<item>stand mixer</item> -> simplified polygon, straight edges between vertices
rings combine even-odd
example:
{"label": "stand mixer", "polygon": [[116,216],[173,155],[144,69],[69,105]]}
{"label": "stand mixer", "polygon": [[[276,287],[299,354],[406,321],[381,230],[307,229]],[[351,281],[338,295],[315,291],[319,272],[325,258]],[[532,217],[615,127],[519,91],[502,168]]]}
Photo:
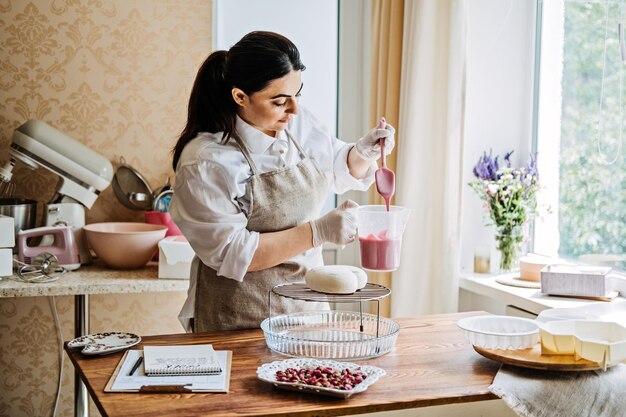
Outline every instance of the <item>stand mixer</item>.
{"label": "stand mixer", "polygon": [[0,170],[0,190],[12,190],[11,181],[13,168],[18,160],[32,170],[41,166],[59,177],[54,196],[47,204],[44,223],[46,226],[63,225],[71,226],[77,242],[81,264],[89,263],[91,259],[84,234],[83,228],[85,224],[85,208],[91,208],[101,191],[107,188],[112,179],[113,171],[111,163],[105,158],[82,144],[42,121],[33,119],[24,123],[14,131],[10,148],[10,160]]}

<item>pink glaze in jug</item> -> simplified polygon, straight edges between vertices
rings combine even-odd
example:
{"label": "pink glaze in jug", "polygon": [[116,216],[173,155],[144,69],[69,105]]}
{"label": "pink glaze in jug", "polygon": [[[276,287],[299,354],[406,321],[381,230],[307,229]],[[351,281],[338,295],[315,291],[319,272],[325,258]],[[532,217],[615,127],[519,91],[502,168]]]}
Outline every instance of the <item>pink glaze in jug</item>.
{"label": "pink glaze in jug", "polygon": [[361,264],[364,269],[376,271],[394,271],[400,266],[400,260],[402,236],[409,216],[409,209],[397,206],[390,206],[389,211],[382,205],[359,206],[357,213]]}
{"label": "pink glaze in jug", "polygon": [[391,271],[397,269],[400,263],[401,243],[401,239],[388,239],[386,236],[386,230],[379,235],[375,235],[371,234],[364,237],[359,237],[361,260],[361,266],[365,269],[380,271]]}

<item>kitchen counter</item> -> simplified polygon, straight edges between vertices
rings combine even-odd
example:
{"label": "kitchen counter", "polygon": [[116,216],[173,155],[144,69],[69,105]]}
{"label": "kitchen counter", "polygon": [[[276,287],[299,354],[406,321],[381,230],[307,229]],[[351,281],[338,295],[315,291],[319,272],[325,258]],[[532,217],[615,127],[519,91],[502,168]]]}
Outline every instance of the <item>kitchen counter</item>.
{"label": "kitchen counter", "polygon": [[4,277],[0,283],[0,297],[29,297],[40,296],[85,295],[98,294],[178,291],[187,291],[189,284],[189,280],[171,279],[158,279],[158,266],[156,262],[150,262],[145,267],[133,270],[116,270],[107,268],[101,263],[97,261],[90,265],[82,266],[74,271],[69,271],[61,276],[57,281],[46,283],[28,283],[17,281],[9,277]]}
{"label": "kitchen counter", "polygon": [[88,389],[91,396],[103,416],[221,416],[227,415],[254,416],[280,415],[299,416],[330,416],[352,414],[401,412],[419,408],[413,415],[426,415],[425,410],[449,406],[456,407],[454,412],[435,415],[461,415],[465,417],[487,414],[471,412],[473,403],[498,403],[500,408],[490,414],[503,416],[514,415],[488,388],[501,365],[476,353],[465,339],[461,330],[456,323],[461,318],[485,313],[471,312],[396,319],[401,327],[396,346],[389,354],[359,363],[380,366],[388,373],[365,391],[346,400],[278,389],[257,379],[256,370],[261,364],[288,358],[271,351],[266,345],[261,329],[240,331],[152,336],[143,337],[140,348],[146,345],[173,345],[211,343],[216,350],[231,350],[233,354],[230,390],[227,394],[179,393],[140,394],[134,393],[104,393],[104,389],[115,368],[122,357],[123,352],[97,357],[83,355],[77,350],[65,349]]}

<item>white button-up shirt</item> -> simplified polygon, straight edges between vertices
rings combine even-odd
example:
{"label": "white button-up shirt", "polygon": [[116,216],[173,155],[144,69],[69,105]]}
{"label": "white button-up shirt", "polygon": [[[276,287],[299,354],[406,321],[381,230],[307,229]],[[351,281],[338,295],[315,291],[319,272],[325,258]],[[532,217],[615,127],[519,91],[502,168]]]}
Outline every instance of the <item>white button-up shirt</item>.
{"label": "white button-up shirt", "polygon": [[[233,138],[226,144],[222,143],[222,132],[216,133],[201,133],[185,146],[177,166],[173,197],[170,208],[172,218],[190,243],[197,257],[221,276],[242,281],[259,243],[259,233],[246,229],[250,197],[246,194],[248,181],[252,174],[251,168]],[[291,119],[288,129],[293,138],[298,142],[308,156],[314,158],[324,175],[331,191],[340,194],[348,190],[366,190],[373,182],[377,164],[373,162],[364,179],[356,179],[348,172],[347,157],[352,145],[335,138],[311,113],[301,106],[299,114]],[[278,132],[276,138],[267,135],[237,117],[236,128],[247,147],[259,174],[298,164],[301,160],[298,150],[283,131]],[[179,317],[186,329],[190,331],[187,319],[193,317],[196,285],[195,280],[196,271],[192,269],[188,297]],[[304,252],[291,259],[309,268],[323,264],[321,246]]]}

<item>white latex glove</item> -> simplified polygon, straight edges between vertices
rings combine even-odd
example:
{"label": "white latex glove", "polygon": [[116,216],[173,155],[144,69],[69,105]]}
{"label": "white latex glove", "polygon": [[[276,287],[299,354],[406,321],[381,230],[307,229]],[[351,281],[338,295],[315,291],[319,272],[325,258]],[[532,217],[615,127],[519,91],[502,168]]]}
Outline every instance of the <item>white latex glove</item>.
{"label": "white latex glove", "polygon": [[363,137],[356,142],[355,149],[360,157],[366,160],[377,160],[381,157],[380,140],[381,138],[385,138],[385,155],[389,155],[392,151],[395,145],[394,134],[395,136],[395,129],[390,124],[386,124],[386,128],[382,129],[377,127],[373,129]]}
{"label": "white latex glove", "polygon": [[322,217],[316,220],[310,222],[312,233],[313,246],[316,247],[328,242],[343,245],[350,243],[355,239],[357,224],[356,217],[351,209],[357,208],[358,204],[351,200],[346,200],[345,202]]}

